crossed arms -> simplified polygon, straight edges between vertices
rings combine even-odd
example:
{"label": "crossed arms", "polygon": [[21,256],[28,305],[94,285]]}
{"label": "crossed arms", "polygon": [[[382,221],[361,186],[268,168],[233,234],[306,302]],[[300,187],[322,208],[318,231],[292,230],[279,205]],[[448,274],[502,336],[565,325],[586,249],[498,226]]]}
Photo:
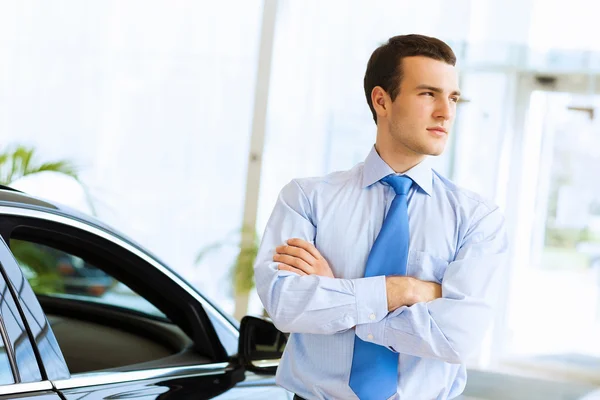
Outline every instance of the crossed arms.
{"label": "crossed arms", "polygon": [[[278,246],[272,260],[278,263],[278,270],[292,272],[300,276],[313,275],[324,277],[335,278],[328,263],[315,246],[308,242],[299,238],[294,238],[286,241],[285,245]],[[441,285],[433,282],[423,281],[409,276],[386,276],[385,281],[388,311],[393,311],[403,306],[410,306],[420,302],[428,302],[442,297]]]}
{"label": "crossed arms", "polygon": [[355,328],[357,336],[402,353],[420,357],[433,358],[452,363],[463,363],[477,347],[488,329],[501,280],[507,244],[503,218],[497,209],[484,213],[473,221],[458,250],[454,261],[448,264],[441,284],[422,281],[411,277],[385,276],[351,279],[335,278],[324,256],[310,243],[316,236],[316,229],[308,200],[296,182],[292,181],[282,190],[264,234],[255,265],[256,286],[263,304],[276,326],[285,332],[331,335]]}

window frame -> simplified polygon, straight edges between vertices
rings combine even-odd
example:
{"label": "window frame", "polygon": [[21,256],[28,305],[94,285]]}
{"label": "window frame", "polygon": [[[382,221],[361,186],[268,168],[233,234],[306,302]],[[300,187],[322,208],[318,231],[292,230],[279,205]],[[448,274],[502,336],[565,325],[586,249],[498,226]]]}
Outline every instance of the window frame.
{"label": "window frame", "polygon": [[[39,293],[34,290],[34,292],[39,299],[44,298],[53,298],[58,300],[77,301],[94,304],[111,308],[116,308],[120,311],[125,312],[130,312],[136,315],[153,319],[157,319],[166,322],[170,322],[166,316],[157,309],[159,314],[151,310],[147,312],[135,307],[123,306],[117,302],[103,301],[93,296],[85,294],[60,292]],[[13,249],[13,241],[35,245],[38,245],[56,252],[62,255],[78,258],[89,264],[88,260],[83,259],[59,248],[55,246],[51,246],[46,243],[40,243],[45,240],[31,240],[11,237],[9,246],[18,262],[20,263],[19,259]],[[135,293],[138,297],[142,299],[151,306],[156,308],[140,295]],[[93,265],[94,269],[104,272],[103,269]],[[106,275],[117,282],[121,282],[111,276]],[[79,277],[78,279],[87,279]]]}
{"label": "window frame", "polygon": [[[183,329],[197,346],[202,342],[199,352],[210,357],[213,362],[221,362],[230,360],[204,308],[211,305],[182,279],[172,271],[135,245],[103,227],[92,225],[86,221],[58,212],[27,209],[19,209],[12,207],[0,207],[0,215],[5,215],[0,220],[0,232],[8,241],[16,229],[28,229],[46,235],[46,239],[60,235],[62,240],[68,238],[76,243],[91,247],[88,251],[101,251],[120,260],[127,259],[127,268],[123,268],[122,275],[116,274],[101,267],[106,265],[97,264],[99,269],[103,269],[115,278],[121,281],[139,294],[172,319],[174,324]],[[156,277],[160,278],[161,295],[166,298],[169,292],[176,289],[178,295],[171,305],[180,311],[180,318],[171,318],[172,312],[162,308],[147,296],[148,289],[156,288],[157,284],[144,282],[142,290],[129,282],[138,273],[145,268],[145,273],[151,274],[150,282]],[[71,249],[55,246],[61,250],[67,251],[76,256],[82,257],[81,248]],[[213,308],[214,313],[226,323],[230,322]],[[181,317],[187,321],[188,327],[181,326]],[[31,240],[18,234],[14,239]],[[42,244],[52,246],[50,241],[37,241]]]}

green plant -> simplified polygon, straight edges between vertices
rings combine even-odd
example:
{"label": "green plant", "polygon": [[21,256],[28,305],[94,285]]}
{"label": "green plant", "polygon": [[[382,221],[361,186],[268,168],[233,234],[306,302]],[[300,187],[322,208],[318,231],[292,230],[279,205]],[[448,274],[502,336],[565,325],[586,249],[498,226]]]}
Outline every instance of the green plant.
{"label": "green plant", "polygon": [[[57,173],[73,178],[82,187],[91,210],[95,213],[92,200],[86,187],[79,177],[79,170],[74,163],[68,160],[45,161],[45,162],[38,161],[38,153],[35,148],[22,145],[14,145],[6,148],[0,152],[0,185],[10,186],[15,182],[23,177],[45,172]],[[31,285],[36,293],[62,292],[62,281],[56,269],[57,261],[55,256],[36,244],[11,239],[10,244],[11,250],[22,267]]]}
{"label": "green plant", "polygon": [[35,292],[39,294],[58,293],[64,292],[62,279],[57,270],[58,260],[55,254],[51,254],[50,248],[25,241],[11,239],[10,244],[11,250],[22,269],[25,275]]}
{"label": "green plant", "polygon": [[248,246],[240,246],[240,248],[234,265],[232,270],[232,274],[234,290],[236,294],[247,294],[255,287],[254,276],[254,264],[258,251],[259,244],[258,235],[255,234],[255,240]]}
{"label": "green plant", "polygon": [[0,184],[9,186],[19,179],[28,176],[45,172],[56,173],[70,177],[76,181],[83,188],[86,198],[86,200],[93,214],[95,214],[95,210],[91,196],[87,187],[82,181],[79,176],[79,169],[72,161],[66,160],[44,161],[45,162],[38,161],[38,151],[33,147],[21,145],[14,145],[6,148],[0,152]]}
{"label": "green plant", "polygon": [[235,231],[228,235],[224,238],[205,247],[198,254],[194,263],[198,264],[209,253],[223,247],[234,247],[238,249],[238,253],[235,261],[230,270],[230,275],[235,302],[234,316],[239,319],[246,314],[247,308],[248,296],[250,292],[254,287],[254,263],[257,255],[260,242],[259,237],[255,230],[250,228],[244,228]]}

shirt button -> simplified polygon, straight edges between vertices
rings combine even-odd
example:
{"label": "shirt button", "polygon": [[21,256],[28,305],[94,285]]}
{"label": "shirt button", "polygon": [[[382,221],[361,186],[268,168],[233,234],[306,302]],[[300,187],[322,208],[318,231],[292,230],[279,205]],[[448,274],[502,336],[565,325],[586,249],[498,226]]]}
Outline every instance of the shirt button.
{"label": "shirt button", "polygon": [[376,319],[376,315],[373,313],[369,315],[370,320],[374,320]]}
{"label": "shirt button", "polygon": [[373,335],[372,334],[368,334],[367,338],[370,340],[373,340]]}

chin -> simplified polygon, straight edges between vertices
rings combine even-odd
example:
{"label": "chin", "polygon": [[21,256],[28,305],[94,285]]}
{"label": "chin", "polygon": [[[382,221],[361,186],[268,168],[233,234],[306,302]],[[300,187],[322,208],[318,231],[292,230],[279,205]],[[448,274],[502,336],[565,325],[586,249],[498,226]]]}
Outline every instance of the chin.
{"label": "chin", "polygon": [[440,146],[442,147],[436,147],[432,149],[431,155],[435,156],[439,156],[440,155],[444,152],[445,148],[445,146]]}
{"label": "chin", "polygon": [[428,152],[427,155],[432,156],[439,156],[443,153],[443,149],[441,150],[437,150]]}
{"label": "chin", "polygon": [[444,151],[445,150],[445,146],[440,146],[439,143],[435,145],[426,146],[421,150],[424,150],[420,153],[425,154],[431,156],[437,156],[441,155]]}
{"label": "chin", "polygon": [[446,142],[445,140],[442,142],[438,140],[434,143],[430,143],[430,144],[427,149],[428,150],[426,153],[431,156],[438,156],[442,154],[443,153],[445,149]]}

